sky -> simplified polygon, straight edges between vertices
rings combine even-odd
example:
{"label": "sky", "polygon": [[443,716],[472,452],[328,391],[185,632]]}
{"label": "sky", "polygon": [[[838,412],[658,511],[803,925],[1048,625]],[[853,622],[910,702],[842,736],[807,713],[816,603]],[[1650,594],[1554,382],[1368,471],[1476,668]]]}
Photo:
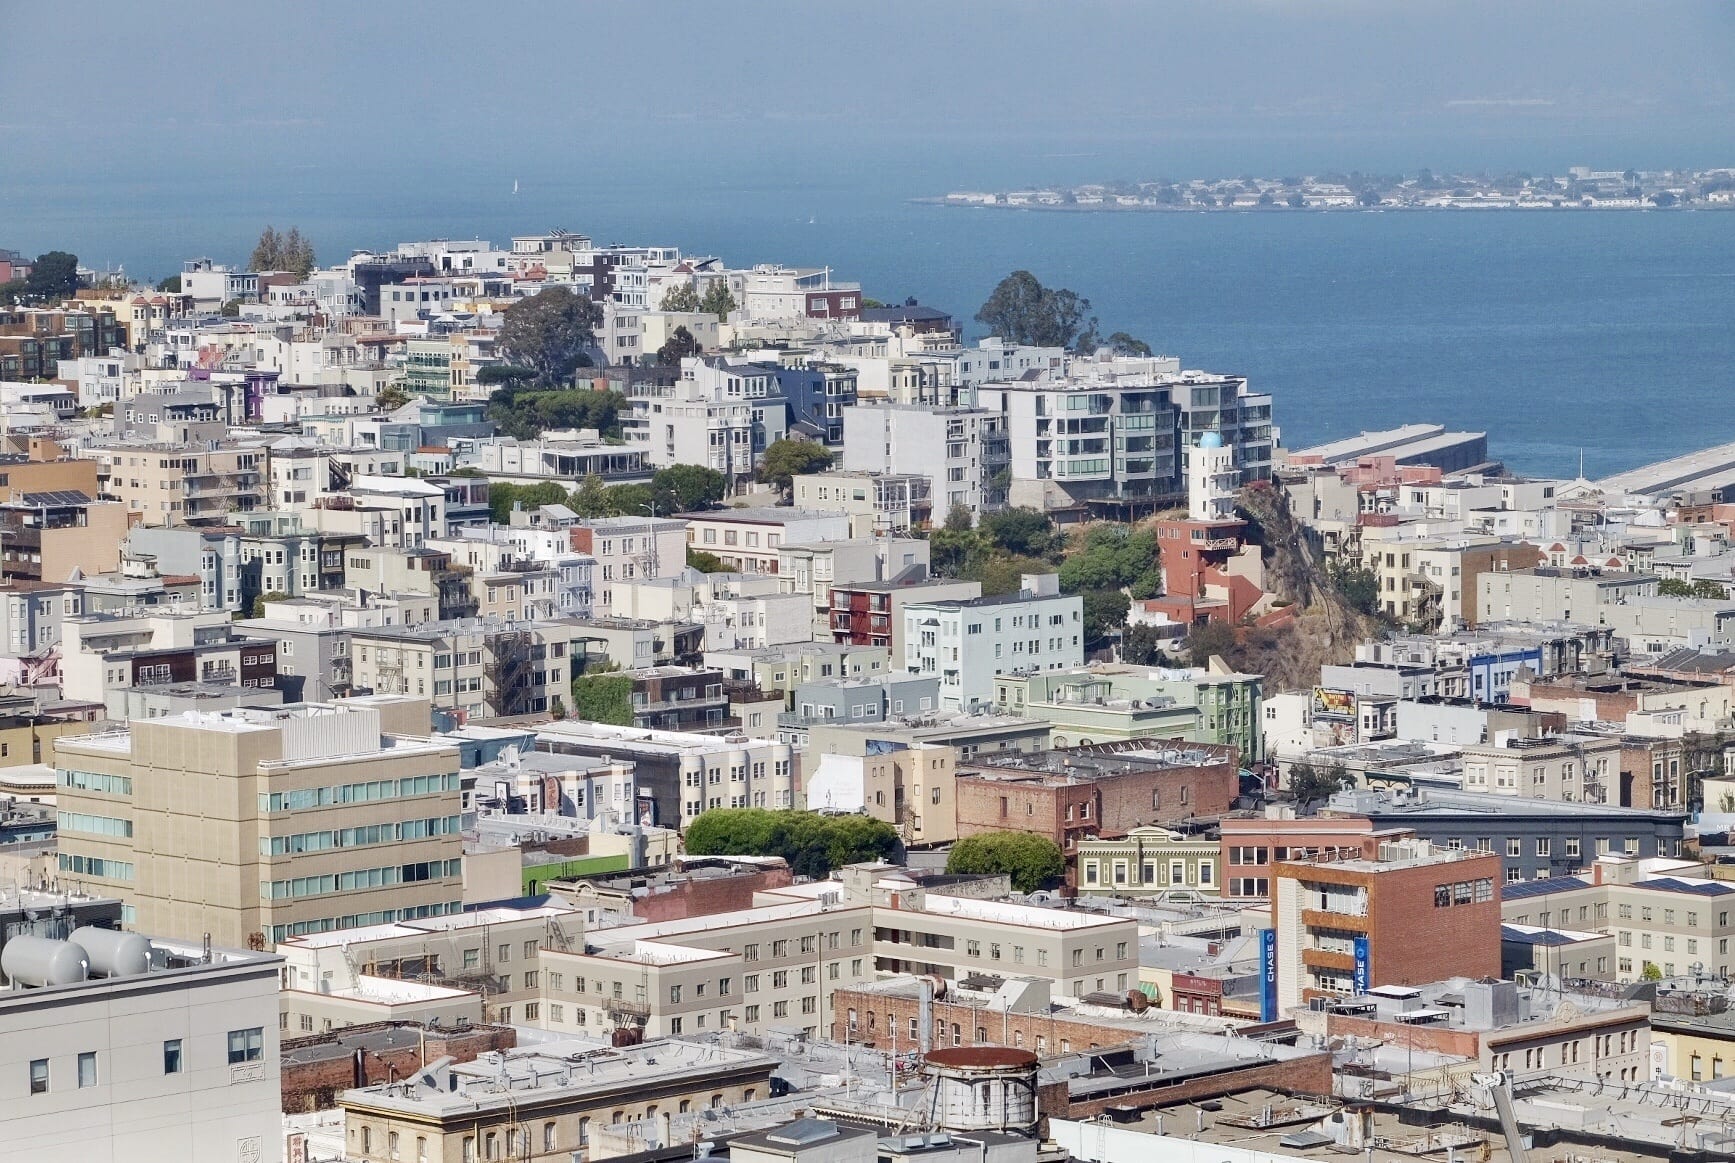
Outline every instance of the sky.
{"label": "sky", "polygon": [[611,3],[529,0],[476,3],[300,0],[293,4],[234,4],[233,0],[56,5],[0,0],[0,147],[15,160],[79,173],[120,162],[198,170],[241,163],[373,163],[402,150],[420,159],[520,168],[551,152],[603,166],[636,154],[757,151],[781,159],[819,141],[827,155],[900,146],[981,151],[1172,143],[1176,162],[1243,156],[1250,167],[1276,142],[1322,166],[1477,165],[1480,157],[1546,154],[1549,144],[1649,146],[1649,164],[1702,162],[1729,143],[1735,100],[1735,6],[1725,3],[1346,2],[969,2],[785,3],[760,0]]}

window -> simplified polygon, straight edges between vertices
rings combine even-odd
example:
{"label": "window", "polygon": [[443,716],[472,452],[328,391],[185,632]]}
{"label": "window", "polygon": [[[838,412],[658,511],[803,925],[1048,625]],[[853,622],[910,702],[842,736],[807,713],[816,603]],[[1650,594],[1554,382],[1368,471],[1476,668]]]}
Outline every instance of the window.
{"label": "window", "polygon": [[89,1088],[97,1085],[97,1056],[95,1052],[82,1052],[77,1055],[77,1084],[79,1088]]}
{"label": "window", "polygon": [[258,1061],[263,1059],[263,1033],[262,1026],[228,1031],[228,1040],[227,1059],[229,1064]]}
{"label": "window", "polygon": [[179,1038],[163,1042],[163,1071],[164,1075],[181,1073],[183,1069],[183,1053],[182,1042]]}
{"label": "window", "polygon": [[30,1061],[29,1068],[29,1085],[31,1094],[39,1094],[46,1093],[49,1088],[49,1064],[47,1059],[38,1059]]}

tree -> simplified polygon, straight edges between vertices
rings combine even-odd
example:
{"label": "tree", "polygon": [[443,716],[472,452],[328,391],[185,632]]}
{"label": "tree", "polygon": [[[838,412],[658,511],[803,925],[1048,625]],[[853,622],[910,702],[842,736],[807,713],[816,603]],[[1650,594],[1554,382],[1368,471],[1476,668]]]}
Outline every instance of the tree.
{"label": "tree", "polygon": [[711,282],[700,301],[698,310],[715,315],[721,321],[725,321],[730,313],[737,308],[737,304],[726,282],[719,279]]}
{"label": "tree", "polygon": [[1296,209],[1305,208],[1307,204],[1304,196],[1299,191],[1288,195],[1286,199],[1286,203],[1288,207]]}
{"label": "tree", "polygon": [[1087,590],[1082,596],[1083,631],[1086,642],[1100,638],[1106,633],[1124,624],[1130,607],[1130,600],[1126,593],[1118,589]]}
{"label": "tree", "polygon": [[1100,346],[1110,349],[1115,355],[1147,357],[1153,355],[1153,350],[1148,343],[1123,331],[1118,331],[1108,336]]}
{"label": "tree", "polygon": [[783,857],[796,875],[820,878],[847,864],[888,860],[898,855],[900,847],[898,833],[889,823],[858,815],[824,815],[811,811],[726,808],[703,812],[690,825],[682,838],[688,855],[765,855]]}
{"label": "tree", "polygon": [[632,699],[633,678],[624,672],[594,671],[577,676],[572,682],[573,706],[576,717],[580,720],[623,726],[632,726],[634,722]]}
{"label": "tree", "polygon": [[698,356],[703,351],[700,344],[686,326],[677,326],[670,338],[661,345],[655,354],[655,363],[665,366],[678,366],[683,358]]}
{"label": "tree", "polygon": [[1664,977],[1663,971],[1656,963],[1645,960],[1641,974],[1641,980],[1648,982],[1662,981]]}
{"label": "tree", "polygon": [[716,555],[706,551],[694,549],[689,547],[686,552],[686,561],[688,566],[705,574],[729,572],[729,567]]}
{"label": "tree", "polygon": [[699,294],[690,282],[670,286],[666,291],[660,303],[660,310],[667,312],[697,312],[702,308]]}
{"label": "tree", "polygon": [[1378,192],[1370,188],[1362,190],[1357,196],[1357,204],[1363,208],[1380,206],[1381,198]]}
{"label": "tree", "polygon": [[1008,875],[1014,891],[1027,894],[1058,885],[1065,874],[1065,861],[1061,849],[1046,837],[1024,832],[998,832],[968,836],[956,842],[948,854],[946,873],[960,875]]}
{"label": "tree", "polygon": [[652,487],[660,492],[667,491],[671,496],[671,511],[688,512],[713,508],[722,500],[727,490],[727,477],[719,471],[701,465],[681,464],[659,469],[653,476]]}
{"label": "tree", "polygon": [[223,302],[219,308],[219,313],[222,317],[229,318],[235,318],[239,317],[241,304],[238,299],[231,299]]}
{"label": "tree", "polygon": [[1120,645],[1120,660],[1133,665],[1155,665],[1164,660],[1163,648],[1164,640],[1156,627],[1143,624],[1127,625],[1123,630]]}
{"label": "tree", "polygon": [[1185,640],[1191,666],[1206,666],[1213,656],[1226,655],[1233,651],[1237,643],[1236,635],[1233,627],[1222,621],[1212,620],[1195,625]]}
{"label": "tree", "polygon": [[389,412],[394,411],[410,401],[410,397],[402,388],[395,386],[388,386],[376,394],[375,401],[382,410]]}
{"label": "tree", "polygon": [[954,503],[950,507],[944,520],[944,528],[949,531],[970,531],[974,525],[974,519],[969,509],[961,503]]}
{"label": "tree", "polygon": [[53,302],[73,297],[79,288],[78,261],[76,256],[68,252],[56,250],[42,254],[37,257],[24,281],[24,297],[37,304]]}
{"label": "tree", "polygon": [[514,304],[505,311],[496,346],[505,359],[531,370],[538,384],[549,387],[567,381],[577,369],[590,363],[586,350],[595,344],[595,329],[602,315],[599,306],[586,297],[574,294],[570,289],[556,286]]}
{"label": "tree", "polygon": [[252,602],[250,616],[255,619],[265,618],[265,603],[287,600],[291,596],[278,590],[257,595]]}
{"label": "tree", "polygon": [[979,528],[987,540],[1008,553],[1033,556],[1041,556],[1050,552],[1054,546],[1055,536],[1053,522],[1045,513],[1029,507],[1012,507],[984,517]]}
{"label": "tree", "polygon": [[1161,589],[1160,555],[1154,533],[1148,529],[1133,529],[1117,523],[1100,522],[1090,526],[1061,563],[1059,573],[1061,588],[1068,593],[1125,587],[1133,598],[1141,599],[1155,596]]}
{"label": "tree", "polygon": [[1297,803],[1305,805],[1326,799],[1337,792],[1354,786],[1354,779],[1343,765],[1337,764],[1323,771],[1309,763],[1297,763],[1289,771],[1289,787]]}
{"label": "tree", "polygon": [[773,442],[765,451],[758,472],[759,479],[764,483],[773,485],[787,495],[791,489],[794,476],[822,472],[831,465],[835,455],[828,449],[818,443],[784,438]]}
{"label": "tree", "polygon": [[1379,613],[1379,580],[1374,571],[1363,566],[1345,561],[1332,563],[1328,570],[1328,579],[1347,603],[1362,614],[1375,615]]}
{"label": "tree", "polygon": [[1650,196],[1649,201],[1658,208],[1672,208],[1678,204],[1679,198],[1670,191],[1660,191]]}
{"label": "tree", "polygon": [[156,285],[156,290],[160,292],[177,294],[181,292],[182,286],[181,276],[177,274],[163,278]]}
{"label": "tree", "polygon": [[7,305],[12,305],[21,301],[27,292],[27,282],[23,279],[14,279],[4,283],[0,283],[0,304]]}
{"label": "tree", "polygon": [[298,228],[292,227],[287,234],[280,234],[269,224],[263,230],[249,260],[249,269],[253,271],[286,271],[292,273],[299,279],[305,279],[315,266],[315,257],[311,243],[301,235]]}
{"label": "tree", "polygon": [[628,408],[626,398],[618,392],[596,390],[588,387],[547,390],[527,390],[515,382],[504,384],[487,399],[487,415],[503,434],[518,439],[532,439],[551,428],[596,429],[601,436],[618,438],[621,433],[620,414]]}
{"label": "tree", "polygon": [[535,379],[535,373],[532,369],[511,364],[489,364],[478,370],[474,378],[477,385],[489,385],[518,383]]}
{"label": "tree", "polygon": [[511,513],[516,506],[528,511],[544,505],[565,504],[570,495],[558,482],[546,481],[532,484],[524,485],[501,482],[491,483],[489,490],[489,501],[492,520],[497,524],[504,525],[509,524]]}
{"label": "tree", "polygon": [[1090,310],[1090,302],[1070,290],[1045,288],[1028,270],[1018,270],[1002,280],[975,316],[976,320],[989,328],[991,334],[1017,344],[1067,348],[1080,335]]}

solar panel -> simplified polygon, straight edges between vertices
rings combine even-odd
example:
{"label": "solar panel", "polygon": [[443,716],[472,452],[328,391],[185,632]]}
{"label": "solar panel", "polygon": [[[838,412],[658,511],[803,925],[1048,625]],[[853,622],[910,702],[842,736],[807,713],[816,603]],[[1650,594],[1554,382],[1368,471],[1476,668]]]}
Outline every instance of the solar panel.
{"label": "solar panel", "polygon": [[77,490],[57,490],[41,492],[29,492],[22,494],[24,502],[31,505],[84,505],[92,503],[91,497]]}

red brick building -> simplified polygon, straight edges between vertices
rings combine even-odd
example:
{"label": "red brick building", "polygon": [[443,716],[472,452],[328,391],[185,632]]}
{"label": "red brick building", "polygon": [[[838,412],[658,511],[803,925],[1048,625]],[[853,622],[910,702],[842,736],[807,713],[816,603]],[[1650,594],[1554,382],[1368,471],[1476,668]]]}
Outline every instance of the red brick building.
{"label": "red brick building", "polygon": [[1502,965],[1500,944],[1502,863],[1499,854],[1440,848],[1410,836],[1394,839],[1389,835],[1368,837],[1365,851],[1350,859],[1275,862],[1271,865],[1273,925],[1276,933],[1277,995],[1279,1013],[1322,996],[1346,996],[1384,985],[1419,985],[1451,977],[1500,977]]}
{"label": "red brick building", "polygon": [[1002,754],[961,767],[956,783],[958,836],[962,837],[986,832],[1019,831],[1045,836],[1069,853],[1080,838],[1124,836],[1133,828],[1148,824],[1175,824],[1198,817],[1216,817],[1230,809],[1239,790],[1237,759],[1233,747],[1179,741],[1131,740],[1021,755]]}
{"label": "red brick building", "polygon": [[405,1079],[434,1060],[447,1056],[458,1062],[472,1061],[484,1053],[515,1048],[517,1032],[513,1027],[500,1025],[426,1026],[410,1022],[380,1022],[348,1027],[310,1036],[283,1039],[281,1046],[281,1102],[286,1115],[335,1107],[336,1095],[345,1089]]}

